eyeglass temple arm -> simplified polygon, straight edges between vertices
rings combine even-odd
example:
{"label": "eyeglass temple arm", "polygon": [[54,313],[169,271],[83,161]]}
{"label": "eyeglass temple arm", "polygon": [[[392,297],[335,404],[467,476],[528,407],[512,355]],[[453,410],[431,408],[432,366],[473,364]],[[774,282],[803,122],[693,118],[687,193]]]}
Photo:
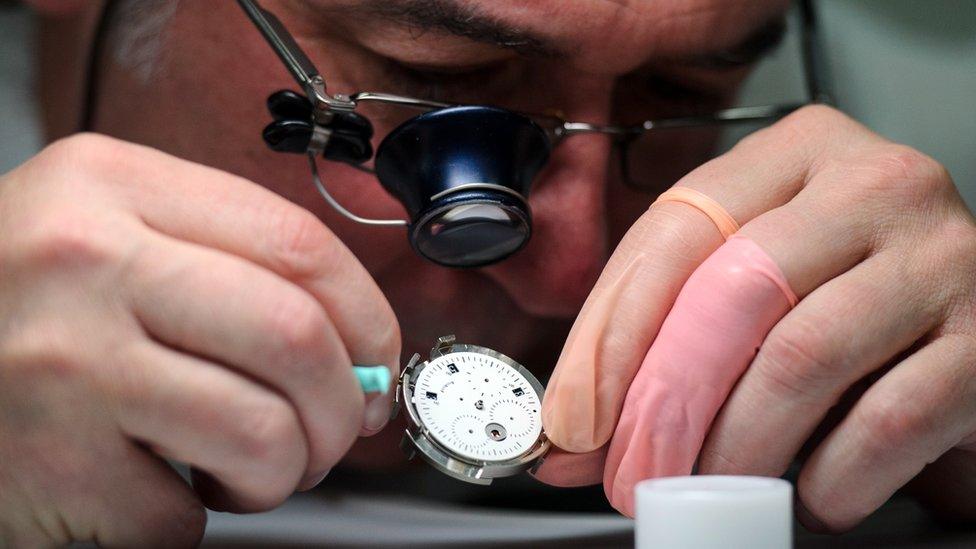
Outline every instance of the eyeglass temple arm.
{"label": "eyeglass temple arm", "polygon": [[801,0],[799,5],[801,24],[801,53],[803,57],[804,74],[808,93],[812,102],[834,105],[834,99],[829,90],[829,85],[822,46],[819,33],[819,28],[816,11],[811,0]]}
{"label": "eyeglass temple arm", "polygon": [[[622,137],[635,136],[651,129],[681,128],[714,125],[726,125],[744,122],[778,119],[805,105],[805,103],[768,105],[730,108],[707,114],[645,121],[640,125],[627,127],[623,126],[611,126],[565,121],[555,129],[555,139],[578,133],[600,133],[617,135]],[[824,63],[815,10],[811,0],[801,0],[799,4],[801,24],[801,53],[803,60],[805,85],[811,102],[835,105],[834,100],[828,89],[827,77]]]}
{"label": "eyeglass temple arm", "polygon": [[725,125],[739,123],[778,119],[805,105],[805,103],[794,103],[788,104],[752,106],[729,108],[698,116],[669,118],[648,121],[643,124],[643,129],[656,129],[677,128],[706,125]]}
{"label": "eyeglass temple arm", "polygon": [[664,118],[655,120],[648,120],[639,125],[631,126],[621,126],[601,125],[582,122],[563,122],[560,127],[556,128],[555,135],[557,139],[578,133],[599,133],[616,135],[622,138],[639,135],[646,131],[654,129],[667,129],[736,124],[746,122],[778,119],[805,105],[805,103],[752,106],[725,109],[706,114],[683,117]]}
{"label": "eyeglass temple arm", "polygon": [[317,118],[325,118],[321,121],[327,122],[331,110],[349,111],[355,109],[355,103],[347,98],[328,96],[324,78],[281,23],[272,13],[264,9],[254,0],[238,0],[239,4],[273,50],[278,56],[296,81],[303,89],[314,105]]}

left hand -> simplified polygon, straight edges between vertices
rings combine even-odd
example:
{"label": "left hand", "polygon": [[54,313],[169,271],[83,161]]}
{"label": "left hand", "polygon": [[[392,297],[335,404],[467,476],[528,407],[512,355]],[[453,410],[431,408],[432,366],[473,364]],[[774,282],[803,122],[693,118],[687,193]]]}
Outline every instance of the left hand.
{"label": "left hand", "polygon": [[[718,299],[702,301],[685,282],[710,268],[707,259],[724,243],[714,224],[698,210],[683,203],[664,202],[649,209],[622,240],[577,319],[551,380],[544,404],[544,427],[557,447],[536,476],[555,485],[579,485],[603,480],[611,503],[627,515],[633,512],[633,484],[648,477],[690,474],[697,459],[698,473],[781,476],[810,440],[797,487],[801,520],[812,529],[841,530],[854,526],[913,478],[946,509],[971,519],[976,513],[976,352],[976,224],[942,165],[913,149],[887,141],[832,108],[813,105],[745,139],[730,152],[696,169],[677,183],[704,193],[722,205],[742,226],[739,232],[766,252],[801,302],[790,310],[784,299],[758,337],[742,337],[741,326],[753,323],[763,304],[752,299],[750,281],[736,269],[721,273],[708,290]],[[692,364],[674,353],[651,360],[656,348],[686,350],[697,359]]]}

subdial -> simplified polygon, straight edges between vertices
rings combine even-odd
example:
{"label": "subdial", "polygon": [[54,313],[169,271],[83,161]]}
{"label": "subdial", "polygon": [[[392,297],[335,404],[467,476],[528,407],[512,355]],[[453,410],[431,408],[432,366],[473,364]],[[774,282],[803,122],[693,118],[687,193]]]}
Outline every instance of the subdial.
{"label": "subdial", "polygon": [[455,418],[452,424],[451,431],[456,444],[465,450],[469,452],[482,448],[490,441],[485,432],[485,420],[472,414],[464,414]]}
{"label": "subdial", "polygon": [[462,458],[489,461],[501,461],[515,458],[529,449],[541,434],[540,402],[529,381],[508,365],[489,356],[471,352],[445,354],[430,362],[417,376],[411,399],[416,407],[418,418],[431,437],[446,449]]}
{"label": "subdial", "polygon": [[523,402],[510,398],[504,398],[493,403],[489,409],[489,417],[491,421],[502,425],[507,429],[510,436],[520,437],[530,433],[536,429],[538,413],[537,408],[531,408],[532,404]]}

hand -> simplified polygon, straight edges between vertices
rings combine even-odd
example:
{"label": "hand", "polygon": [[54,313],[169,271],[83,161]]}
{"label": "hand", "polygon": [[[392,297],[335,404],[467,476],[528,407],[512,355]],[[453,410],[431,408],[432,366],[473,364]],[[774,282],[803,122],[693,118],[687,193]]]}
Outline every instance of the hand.
{"label": "hand", "polygon": [[[314,215],[242,178],[167,156],[154,150],[93,135],[79,135],[56,143],[0,180],[0,434],[0,545],[31,547],[92,540],[106,546],[191,545],[201,537],[206,517],[201,504],[220,510],[257,511],[276,506],[295,490],[313,487],[344,454],[358,435],[376,433],[389,418],[390,394],[367,403],[350,366],[387,364],[395,377],[400,349],[399,326],[386,300],[367,272],[343,245]],[[192,490],[162,459],[184,462],[195,468]]]}
{"label": "hand", "polygon": [[[677,183],[713,197],[743,226],[726,246],[714,224],[697,209],[675,201],[655,205],[637,222],[618,247],[576,321],[546,393],[543,421],[552,441],[567,452],[555,452],[538,474],[542,480],[559,485],[595,483],[601,476],[612,505],[631,515],[633,484],[647,477],[690,474],[697,459],[699,473],[780,476],[810,439],[812,452],[806,457],[797,487],[801,520],[815,529],[841,530],[852,527],[933,462],[920,479],[941,484],[942,506],[975,517],[971,495],[976,487],[976,247],[976,225],[942,166],[913,149],[886,141],[835,110],[819,106],[806,108],[743,140],[732,151],[700,167]],[[769,276],[752,276],[741,268],[726,268],[730,250],[743,247],[768,262]],[[781,276],[801,300],[791,311],[786,294],[773,281]]]}

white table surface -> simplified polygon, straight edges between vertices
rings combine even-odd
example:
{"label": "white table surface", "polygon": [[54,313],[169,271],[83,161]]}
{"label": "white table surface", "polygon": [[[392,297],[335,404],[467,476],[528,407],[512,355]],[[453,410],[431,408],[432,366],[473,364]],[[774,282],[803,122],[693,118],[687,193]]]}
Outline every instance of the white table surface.
{"label": "white table surface", "polygon": [[[211,513],[203,547],[430,547],[593,547],[608,548],[633,546],[632,520],[611,514],[591,513],[553,513],[517,510],[509,511],[435,502],[408,497],[368,496],[329,491],[314,494],[300,494],[272,512],[254,515]],[[795,525],[795,546],[800,549],[858,547],[947,548],[976,548],[976,530],[964,531],[942,528],[932,521],[913,503],[906,499],[895,499],[853,531],[840,536],[814,535]]]}

